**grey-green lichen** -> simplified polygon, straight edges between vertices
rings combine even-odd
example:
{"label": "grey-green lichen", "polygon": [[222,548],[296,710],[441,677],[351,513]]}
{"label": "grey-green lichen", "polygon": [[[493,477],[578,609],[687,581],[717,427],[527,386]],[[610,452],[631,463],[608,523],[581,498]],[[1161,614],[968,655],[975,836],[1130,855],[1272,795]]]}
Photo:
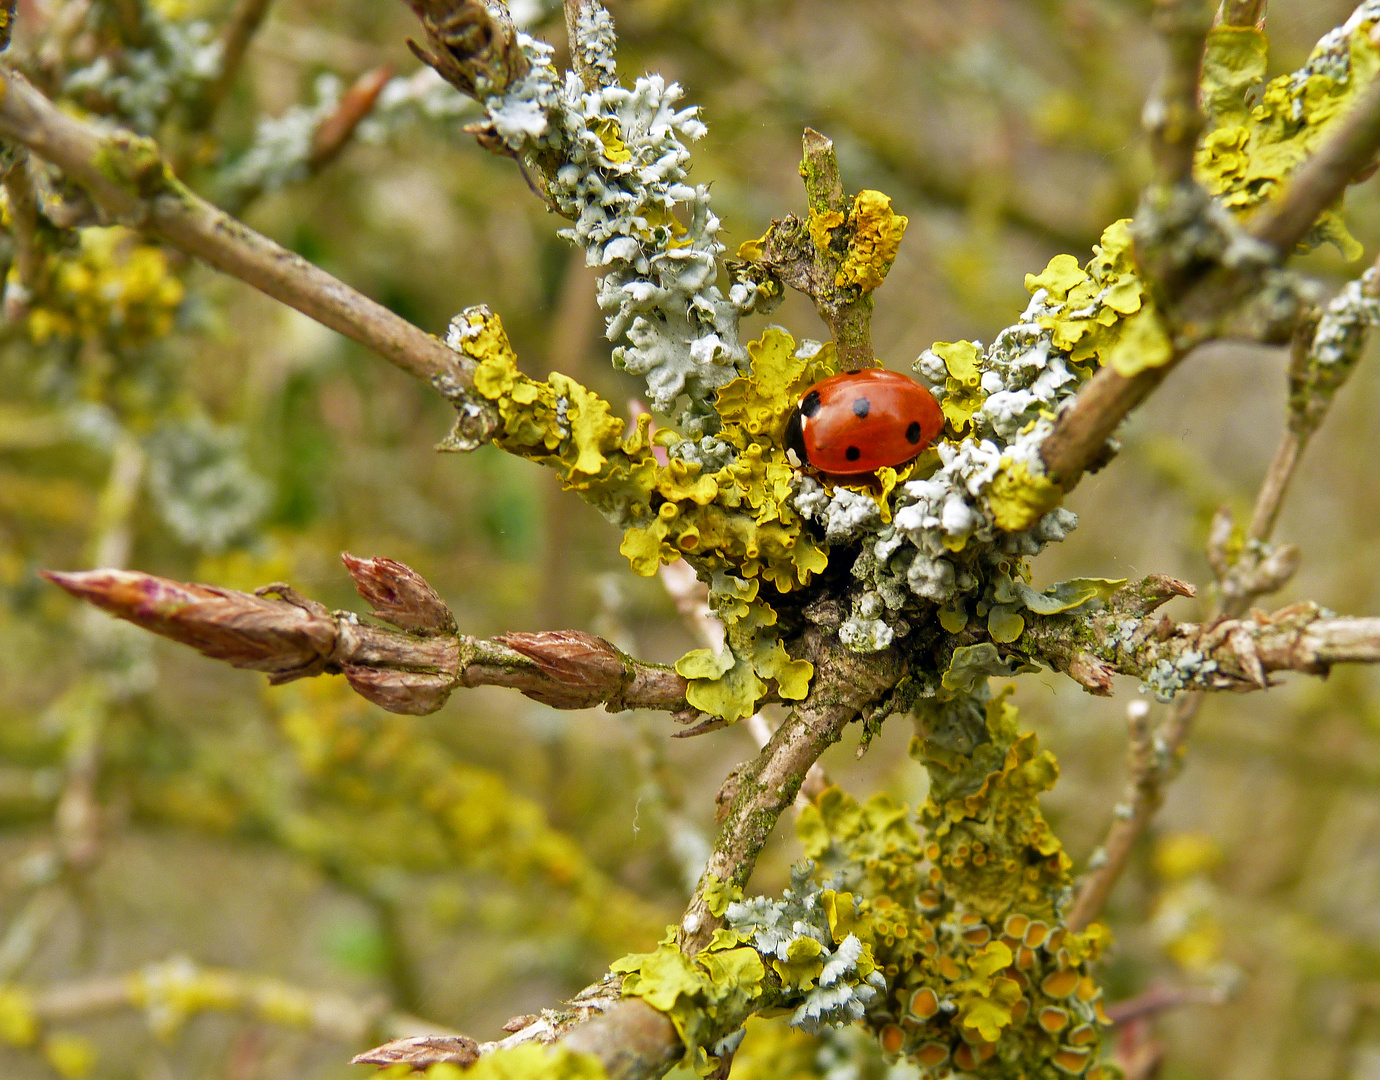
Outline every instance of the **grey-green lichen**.
{"label": "grey-green lichen", "polygon": [[[511,151],[543,163],[548,193],[559,210],[574,222],[562,234],[586,250],[588,264],[602,270],[599,295],[616,364],[645,377],[649,397],[656,410],[679,417],[687,433],[713,435],[717,426],[713,405],[714,393],[740,375],[748,354],[738,335],[738,318],[757,307],[759,289],[750,283],[736,283],[726,298],[717,285],[722,244],[718,241],[719,221],[710,208],[708,188],[688,185],[689,141],[700,138],[705,130],[694,108],[678,108],[681,89],[654,75],[637,79],[631,89],[613,83],[588,89],[573,71],[562,80],[550,60],[550,47],[519,34],[519,42],[530,63],[529,73],[483,103],[489,131]],[[612,35],[591,24],[584,62],[612,75]],[[589,20],[608,18],[597,5],[590,5]]]}

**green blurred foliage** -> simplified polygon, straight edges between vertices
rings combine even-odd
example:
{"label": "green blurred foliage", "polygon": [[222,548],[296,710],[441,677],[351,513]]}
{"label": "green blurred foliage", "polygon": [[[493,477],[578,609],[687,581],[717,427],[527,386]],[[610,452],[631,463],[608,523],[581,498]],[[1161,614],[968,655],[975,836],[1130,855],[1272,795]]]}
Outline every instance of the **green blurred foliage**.
{"label": "green blurred foliage", "polygon": [[[337,678],[278,690],[75,608],[34,571],[114,564],[244,589],[281,579],[329,605],[361,609],[336,554],[389,555],[425,574],[471,634],[569,626],[600,632],[641,657],[669,662],[696,645],[657,583],[627,575],[615,532],[535,466],[487,449],[464,459],[432,451],[449,426],[445,402],[356,347],[235,283],[114,234],[62,250],[66,328],[5,327],[0,344],[0,984],[71,987],[177,957],[390,1007],[479,1037],[582,986],[618,954],[649,949],[685,900],[687,865],[713,831],[714,791],[751,745],[741,729],[674,743],[665,718],[558,713],[495,689],[461,693],[431,718],[393,718],[351,696]],[[695,179],[711,182],[731,243],[761,234],[772,217],[804,209],[796,171],[803,124],[834,137],[849,189],[883,189],[912,221],[874,322],[879,355],[900,368],[934,340],[988,339],[1024,306],[1023,278],[1062,251],[1083,259],[1104,225],[1131,212],[1148,167],[1136,126],[1158,59],[1144,3],[1122,0],[620,0],[621,66],[681,80],[711,128],[696,152]],[[1339,671],[1326,682],[1295,681],[1270,694],[1208,704],[1185,773],[1108,912],[1117,941],[1104,974],[1110,1001],[1162,982],[1232,984],[1229,1004],[1180,1008],[1157,1022],[1172,1078],[1369,1077],[1380,1073],[1380,689],[1375,671]],[[559,367],[620,406],[638,387],[607,365],[589,282],[510,163],[421,125],[380,146],[355,144],[322,175],[263,196],[245,209],[249,222],[435,333],[464,305],[486,301],[500,312],[528,375]],[[1188,362],[1130,423],[1123,456],[1073,495],[1083,527],[1040,562],[1047,580],[1163,572],[1206,583],[1205,526],[1217,504],[1248,505],[1283,421],[1285,359],[1278,351],[1219,346]],[[34,1048],[0,1048],[4,1076],[236,1080],[349,1076],[356,1043],[244,1010],[208,1011],[155,1039],[153,1015],[120,1008],[54,1026]],[[1364,615],[1378,609],[1380,376],[1369,357],[1314,444],[1278,531],[1305,550],[1304,568],[1285,595]],[[380,63],[415,70],[403,40],[416,29],[402,3],[280,0],[253,46],[246,71],[213,130],[228,154],[248,145],[256,119],[305,100],[323,70],[347,80]],[[1016,701],[1062,768],[1044,812],[1080,871],[1103,835],[1123,782],[1124,700],[1098,701],[1053,678],[1023,682]],[[887,1075],[874,1046],[849,1034],[812,1040],[776,1020],[753,1022],[737,1068],[752,1080]],[[851,792],[922,802],[925,781],[895,720],[860,763],[838,747],[825,766]],[[1342,0],[1274,0],[1270,74],[1290,70],[1352,7]],[[785,827],[761,861],[752,889],[778,893],[801,849]],[[1380,241],[1380,203],[1372,183],[1348,197],[1348,221],[1372,258]],[[792,297],[775,317],[799,335],[820,333],[807,303]],[[1306,264],[1332,287],[1357,270],[1323,250]],[[76,301],[109,296],[118,277],[120,318]],[[539,23],[542,36],[564,48],[559,15]],[[190,11],[220,21],[227,5],[207,1]],[[96,280],[70,280],[94,256]]]}

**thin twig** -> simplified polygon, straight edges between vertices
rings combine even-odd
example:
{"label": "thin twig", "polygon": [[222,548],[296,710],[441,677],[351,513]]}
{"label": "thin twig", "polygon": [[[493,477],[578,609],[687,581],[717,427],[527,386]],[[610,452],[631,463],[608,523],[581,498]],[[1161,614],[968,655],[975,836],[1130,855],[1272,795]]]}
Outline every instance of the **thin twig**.
{"label": "thin twig", "polygon": [[238,0],[222,32],[220,40],[220,69],[215,80],[208,86],[203,101],[204,116],[208,122],[228,95],[238,75],[250,43],[267,15],[271,0]]}
{"label": "thin twig", "polygon": [[1231,996],[1225,987],[1179,986],[1152,986],[1152,987],[1138,996],[1113,1003],[1107,1007],[1107,1015],[1113,1024],[1123,1024],[1165,1011],[1190,1005],[1206,1005],[1219,1006],[1227,1003]]}
{"label": "thin twig", "polygon": [[0,70],[0,136],[19,143],[58,167],[87,191],[107,216],[138,228],[281,301],[368,348],[415,377],[427,381],[453,399],[471,385],[473,365],[442,342],[298,256],[232,218],[173,180],[153,143],[122,133],[109,135],[60,111],[18,73]]}
{"label": "thin twig", "polygon": [[1155,25],[1167,47],[1169,61],[1145,108],[1145,120],[1159,184],[1172,185],[1190,179],[1197,142],[1205,124],[1198,98],[1200,71],[1206,36],[1211,24],[1209,9],[1203,0],[1156,0]]}
{"label": "thin twig", "polygon": [[[1229,516],[1218,514],[1209,547],[1220,585],[1218,602],[1213,606],[1211,621],[1240,618],[1257,598],[1280,587],[1293,570],[1287,550],[1263,554],[1304,451],[1345,381],[1349,366],[1333,363],[1344,373],[1330,380],[1322,391],[1291,405],[1291,414],[1258,493],[1246,533],[1244,553],[1235,565],[1228,564],[1221,552],[1232,528]],[[1181,768],[1184,750],[1206,696],[1200,691],[1179,694],[1157,732],[1158,754],[1135,765],[1124,806],[1130,811],[1114,820],[1099,851],[1100,863],[1083,881],[1069,917],[1069,924],[1078,930],[1096,918],[1127,864],[1135,846],[1162,803],[1165,789]],[[1303,321],[1291,344],[1290,382],[1301,383],[1314,343],[1318,320],[1311,318]],[[1363,292],[1373,299],[1380,291],[1380,268],[1364,278]],[[1358,356],[1365,343],[1364,335],[1351,344]]]}
{"label": "thin twig", "polygon": [[295,1016],[314,1033],[357,1045],[372,1034],[407,1036],[436,1027],[413,1016],[388,1010],[381,999],[363,1004],[342,995],[306,990],[275,980],[224,969],[203,968],[186,959],[176,958],[129,973],[62,983],[26,992],[33,1018],[40,1024],[69,1023],[105,1014],[134,1009],[152,1009],[165,999],[198,1008],[246,1012],[272,1022]]}
{"label": "thin twig", "polygon": [[372,110],[379,96],[393,75],[391,67],[384,65],[366,72],[355,81],[342,96],[335,110],[323,121],[314,134],[306,165],[310,173],[319,172],[339,155],[359,125]]}

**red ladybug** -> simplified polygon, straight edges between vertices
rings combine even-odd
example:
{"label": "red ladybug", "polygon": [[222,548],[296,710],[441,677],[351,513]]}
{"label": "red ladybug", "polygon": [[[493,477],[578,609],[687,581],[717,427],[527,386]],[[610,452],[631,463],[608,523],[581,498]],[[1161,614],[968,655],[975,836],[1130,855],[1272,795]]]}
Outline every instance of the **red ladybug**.
{"label": "red ladybug", "polygon": [[793,465],[807,464],[822,473],[845,475],[869,473],[886,466],[897,467],[914,458],[937,438],[945,424],[941,408],[929,391],[904,374],[881,368],[834,375],[811,386],[802,397],[786,427],[785,444]]}

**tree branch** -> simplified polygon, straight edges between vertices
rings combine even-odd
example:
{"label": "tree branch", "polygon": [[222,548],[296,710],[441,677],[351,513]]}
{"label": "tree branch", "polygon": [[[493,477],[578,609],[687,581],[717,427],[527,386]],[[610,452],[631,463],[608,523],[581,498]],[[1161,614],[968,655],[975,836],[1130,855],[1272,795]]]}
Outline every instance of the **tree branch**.
{"label": "tree branch", "polygon": [[1130,619],[1114,609],[1074,620],[1056,615],[1032,621],[1016,644],[1029,655],[1074,678],[1093,693],[1109,693],[1112,674],[1136,676],[1166,695],[1182,689],[1245,692],[1269,688],[1271,673],[1290,672],[1324,676],[1333,665],[1343,663],[1380,663],[1380,617],[1340,617],[1327,615],[1314,603],[1301,603],[1268,614],[1257,610],[1245,618],[1227,618],[1205,623],[1175,623],[1165,618]]}
{"label": "tree branch", "polygon": [[588,708],[603,704],[612,712],[634,707],[667,711],[686,709],[685,680],[668,667],[636,661],[602,639],[579,631],[512,634],[487,641],[456,633],[449,610],[419,576],[392,560],[359,560],[347,555],[346,563],[378,615],[404,629],[396,630],[361,622],[352,612],[333,612],[280,583],[251,594],[200,584],[186,584],[135,572],[102,570],[44,575],[75,596],[160,635],[193,647],[208,657],[268,674],[274,684],[326,673],[343,673],[358,694],[392,712],[423,715],[440,708],[457,687],[507,686],[555,708]]}
{"label": "tree branch", "polygon": [[[1219,597],[1211,618],[1238,618],[1256,599],[1280,589],[1297,567],[1298,552],[1290,544],[1273,549],[1268,546],[1282,504],[1303,453],[1360,358],[1369,337],[1370,316],[1364,308],[1380,297],[1380,266],[1374,268],[1342,292],[1325,314],[1306,317],[1297,329],[1291,346],[1289,419],[1256,500],[1240,554],[1233,563],[1225,553],[1234,527],[1229,513],[1223,509],[1214,520],[1209,541],[1209,559],[1219,579]],[[1098,863],[1083,881],[1068,920],[1071,927],[1080,930],[1096,918],[1126,866],[1132,850],[1163,801],[1164,790],[1178,773],[1186,744],[1204,700],[1203,693],[1194,691],[1178,695],[1154,738],[1163,751],[1149,757],[1133,755],[1132,773],[1124,804],[1129,812],[1116,816],[1098,853]]]}
{"label": "tree branch", "polygon": [[[1281,196],[1258,214],[1245,235],[1262,245],[1261,253],[1270,257],[1242,260],[1233,265],[1219,265],[1178,279],[1150,273],[1162,294],[1176,330],[1175,353],[1169,362],[1126,379],[1108,366],[1099,370],[1062,414],[1039,450],[1047,472],[1067,492],[1103,453],[1105,443],[1123,419],[1140,404],[1193,348],[1209,338],[1222,315],[1259,287],[1266,270],[1287,258],[1306,235],[1322,211],[1341,197],[1345,190],[1370,165],[1380,147],[1380,84],[1379,80],[1364,91],[1334,135],[1299,169]],[[1157,134],[1161,175],[1186,177],[1182,146],[1166,134]],[[1165,123],[1165,131],[1187,131],[1190,125]],[[1154,264],[1137,246],[1143,269]],[[1206,206],[1206,196],[1198,190],[1196,197]],[[1186,188],[1192,181],[1182,178],[1178,185]],[[1168,81],[1179,87],[1182,75]],[[1175,56],[1182,59],[1182,48],[1175,48]],[[1159,113],[1151,109],[1152,124]]]}
{"label": "tree branch", "polygon": [[358,1045],[372,1034],[410,1035],[435,1026],[410,1015],[390,1011],[382,999],[362,1004],[341,995],[306,990],[271,979],[223,969],[202,968],[185,959],[177,958],[127,974],[104,976],[54,985],[41,990],[23,991],[31,1017],[40,1024],[69,1023],[112,1012],[143,1008],[180,1023],[188,1011],[213,1008],[229,1011],[245,1011],[270,1021],[300,1024],[315,1033]]}
{"label": "tree branch", "polygon": [[682,920],[679,935],[681,947],[692,954],[704,946],[722,921],[710,912],[704,893],[711,880],[742,886],[750,879],[756,860],[782,813],[791,806],[820,754],[840,738],[845,727],[893,688],[905,672],[906,659],[895,650],[866,654],[849,651],[835,637],[834,612],[815,612],[821,623],[811,623],[804,637],[805,654],[816,666],[808,698],[796,708],[771,737],[757,758],[727,780],[719,798],[728,797],[729,807],[699,885]]}
{"label": "tree branch", "polygon": [[57,166],[87,191],[108,218],[136,227],[277,299],[366,347],[413,376],[430,383],[453,401],[461,401],[472,382],[473,364],[434,337],[198,197],[174,178],[154,143],[122,131],[109,135],[59,110],[17,72],[0,69],[0,137],[28,146],[33,153]]}

